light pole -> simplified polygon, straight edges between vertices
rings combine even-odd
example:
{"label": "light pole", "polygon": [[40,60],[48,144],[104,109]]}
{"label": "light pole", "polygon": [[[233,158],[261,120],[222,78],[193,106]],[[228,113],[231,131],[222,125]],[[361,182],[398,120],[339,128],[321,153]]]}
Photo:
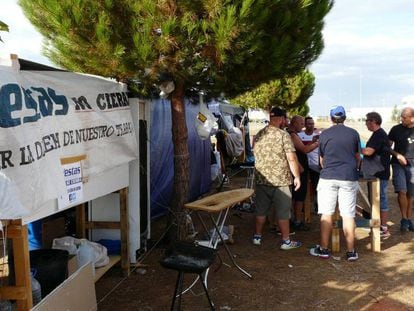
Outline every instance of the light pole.
{"label": "light pole", "polygon": [[359,106],[361,109],[362,105],[362,73],[360,67],[359,69]]}

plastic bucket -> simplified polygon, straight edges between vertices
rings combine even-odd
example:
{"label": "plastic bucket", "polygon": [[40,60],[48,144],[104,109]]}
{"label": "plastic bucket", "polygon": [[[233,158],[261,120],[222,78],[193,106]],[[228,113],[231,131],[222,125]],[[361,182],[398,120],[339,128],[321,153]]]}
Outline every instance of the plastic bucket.
{"label": "plastic bucket", "polygon": [[36,278],[39,282],[41,286],[42,297],[45,297],[58,286],[67,278],[68,274],[68,262],[69,254],[66,250],[52,249],[40,249],[31,251],[30,252],[30,265],[32,269],[37,269]]}

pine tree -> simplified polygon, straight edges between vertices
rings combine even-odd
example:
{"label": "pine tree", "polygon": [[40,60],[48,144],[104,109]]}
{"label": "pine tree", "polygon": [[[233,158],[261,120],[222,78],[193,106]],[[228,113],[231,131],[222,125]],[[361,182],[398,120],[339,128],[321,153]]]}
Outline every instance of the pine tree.
{"label": "pine tree", "polygon": [[[9,30],[9,29],[8,25],[1,21],[0,22],[0,31],[4,31],[8,32]],[[3,41],[0,36],[0,41],[3,42]]]}
{"label": "pine tree", "polygon": [[245,107],[246,108],[258,108],[268,110],[273,106],[277,105],[285,108],[290,114],[295,115],[297,114],[306,116],[309,111],[307,101],[312,94],[313,94],[315,83],[314,75],[306,69],[293,77],[286,77],[281,79],[277,79],[270,82],[261,84],[261,85],[253,90],[240,95],[235,98],[230,100],[233,104]]}
{"label": "pine tree", "polygon": [[227,97],[232,97],[252,89],[265,82],[298,73],[317,58],[323,47],[322,33],[323,19],[333,5],[334,0],[142,0],[19,0],[20,4],[29,20],[45,37],[45,53],[55,64],[70,70],[117,78],[122,81],[136,82],[141,92],[148,94],[163,81],[173,80],[176,89],[170,94],[172,113],[172,129],[174,148],[174,183],[172,209],[173,213],[179,213],[187,200],[189,180],[189,156],[187,142],[187,129],[185,121],[184,96],[202,90],[214,97],[224,91]]}

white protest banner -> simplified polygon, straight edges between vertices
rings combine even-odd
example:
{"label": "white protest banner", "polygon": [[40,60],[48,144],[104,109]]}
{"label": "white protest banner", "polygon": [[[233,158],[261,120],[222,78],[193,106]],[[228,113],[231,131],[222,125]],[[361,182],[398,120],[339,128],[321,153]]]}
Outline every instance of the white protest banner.
{"label": "white protest banner", "polygon": [[[55,199],[67,191],[60,161],[62,158],[86,155],[85,159],[82,163],[84,176],[96,175],[110,169],[129,162],[137,157],[138,150],[127,95],[126,85],[98,77],[58,71],[19,71],[13,68],[0,66],[0,170],[11,182],[16,190],[19,203],[31,212],[35,212],[45,201]],[[9,217],[2,214],[3,219]]]}

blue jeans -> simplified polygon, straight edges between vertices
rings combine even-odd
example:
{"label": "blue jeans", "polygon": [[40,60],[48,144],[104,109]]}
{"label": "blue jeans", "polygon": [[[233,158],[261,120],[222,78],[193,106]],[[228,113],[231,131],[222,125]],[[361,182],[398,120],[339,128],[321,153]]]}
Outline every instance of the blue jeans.
{"label": "blue jeans", "polygon": [[388,200],[387,192],[388,180],[386,180],[380,179],[380,209],[382,212],[386,212],[389,211]]}

